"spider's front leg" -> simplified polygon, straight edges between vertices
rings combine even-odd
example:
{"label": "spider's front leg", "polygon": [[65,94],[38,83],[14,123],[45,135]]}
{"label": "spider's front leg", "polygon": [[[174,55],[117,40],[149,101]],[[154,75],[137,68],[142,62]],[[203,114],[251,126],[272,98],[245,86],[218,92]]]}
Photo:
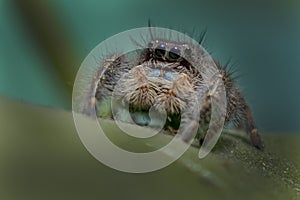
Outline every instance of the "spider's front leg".
{"label": "spider's front leg", "polygon": [[[188,75],[184,73],[180,73],[174,79],[169,91],[165,95],[163,101],[161,95],[158,99],[158,103],[155,105],[165,105],[166,110],[168,113],[181,115],[180,119],[180,123],[179,130],[175,130],[177,134],[181,134],[182,140],[186,142],[189,142],[195,137],[198,130],[199,124],[200,113],[199,109],[199,104],[196,93],[194,89],[195,86],[191,79]],[[173,124],[167,126],[168,130],[174,130],[172,126]]]}
{"label": "spider's front leg", "polygon": [[[155,85],[150,82],[148,78],[147,73],[145,70],[146,66],[142,64],[134,67],[126,73],[123,74],[117,84],[114,91],[113,98],[122,105],[121,107],[129,112],[134,122],[135,123],[141,126],[145,126],[149,124],[150,120],[149,114],[149,110],[154,103],[156,95],[156,89]],[[122,115],[122,109],[120,109],[120,112],[117,112],[118,115]]]}
{"label": "spider's front leg", "polygon": [[[121,74],[129,70],[128,60],[125,55],[116,53],[106,57],[103,62],[99,64],[95,70],[88,85],[89,85],[88,91],[86,98],[87,104],[83,105],[82,112],[83,113],[89,116],[96,114],[98,117],[99,115],[100,105],[107,103],[111,96],[115,86]],[[104,117],[111,117],[111,114],[108,110],[104,115]]]}

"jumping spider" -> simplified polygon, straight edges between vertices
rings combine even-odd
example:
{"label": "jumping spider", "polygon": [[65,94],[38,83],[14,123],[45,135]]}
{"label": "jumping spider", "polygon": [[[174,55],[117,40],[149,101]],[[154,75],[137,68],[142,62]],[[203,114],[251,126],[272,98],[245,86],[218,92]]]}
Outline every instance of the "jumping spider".
{"label": "jumping spider", "polygon": [[[99,74],[95,76],[94,97],[91,103],[98,109],[98,103],[112,96],[113,92],[124,97],[124,102],[128,103],[130,113],[148,113],[149,109],[153,107],[160,112],[166,111],[168,117],[164,127],[174,133],[178,130],[181,114],[189,105],[196,90],[201,91],[201,87],[203,82],[203,78],[196,65],[204,65],[203,60],[205,53],[191,44],[175,41],[168,41],[157,38],[153,38],[148,44],[146,48],[143,48],[136,59],[132,61],[125,55],[119,54],[115,54],[105,59],[102,65],[105,70],[101,75]],[[214,61],[220,74],[225,88],[227,105],[225,123],[233,122],[236,127],[244,130],[250,137],[252,144],[257,148],[263,150],[264,144],[258,132],[249,107],[245,99],[240,92],[230,74],[218,62]],[[203,93],[205,101],[199,114],[199,120],[200,128],[203,128],[210,121],[211,103],[208,92]],[[147,125],[147,122],[141,122],[140,125]]]}

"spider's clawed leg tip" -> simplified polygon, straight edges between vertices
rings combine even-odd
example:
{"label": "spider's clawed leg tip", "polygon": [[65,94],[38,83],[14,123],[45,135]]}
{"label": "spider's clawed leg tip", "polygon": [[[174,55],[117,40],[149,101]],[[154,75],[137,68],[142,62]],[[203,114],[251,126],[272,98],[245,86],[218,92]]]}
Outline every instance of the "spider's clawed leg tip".
{"label": "spider's clawed leg tip", "polygon": [[252,145],[256,148],[261,151],[264,151],[265,147],[265,146],[264,142],[260,139],[258,140],[254,140],[251,138]]}
{"label": "spider's clawed leg tip", "polygon": [[261,141],[257,144],[255,144],[255,147],[262,151],[264,151],[265,147],[265,145],[263,141]]}
{"label": "spider's clawed leg tip", "polygon": [[252,144],[258,149],[263,151],[265,147],[265,145],[263,141],[257,131],[257,129],[253,129],[251,132],[250,136]]}

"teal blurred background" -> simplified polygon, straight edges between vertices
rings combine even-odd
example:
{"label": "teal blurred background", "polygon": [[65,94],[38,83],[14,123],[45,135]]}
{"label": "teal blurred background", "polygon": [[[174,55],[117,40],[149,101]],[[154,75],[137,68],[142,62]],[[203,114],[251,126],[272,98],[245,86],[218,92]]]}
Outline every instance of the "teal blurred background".
{"label": "teal blurred background", "polygon": [[238,1],[228,1],[221,3],[214,1],[179,0],[167,1],[154,0],[150,1],[128,0],[75,1],[69,0],[37,1],[33,0],[21,1],[16,0],[8,1],[0,0],[0,95],[36,104],[71,110],[71,92],[76,73],[83,59],[98,43],[115,34],[133,28],[146,26],[149,17],[156,26],[170,28],[189,33],[195,30],[197,36],[204,28],[208,29],[206,40],[204,46],[213,52],[212,56],[224,64],[231,57],[238,63],[234,66],[242,76],[238,81],[252,107],[255,118],[260,129],[264,131],[277,132],[300,132],[300,86],[300,39],[300,7],[298,1],[265,1],[242,3]]}

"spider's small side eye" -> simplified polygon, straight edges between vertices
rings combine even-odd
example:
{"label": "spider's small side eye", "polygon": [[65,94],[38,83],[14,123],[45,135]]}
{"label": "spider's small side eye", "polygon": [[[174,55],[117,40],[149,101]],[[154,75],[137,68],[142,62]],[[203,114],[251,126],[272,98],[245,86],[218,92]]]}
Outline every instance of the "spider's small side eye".
{"label": "spider's small side eye", "polygon": [[159,58],[160,58],[164,57],[166,52],[166,48],[164,44],[160,44],[155,50],[154,52],[156,57]]}
{"label": "spider's small side eye", "polygon": [[181,57],[180,50],[178,47],[173,47],[170,51],[168,55],[169,59],[169,60],[173,61],[177,60]]}
{"label": "spider's small side eye", "polygon": [[152,48],[154,46],[152,42],[148,43],[148,48]]}
{"label": "spider's small side eye", "polygon": [[192,52],[193,51],[189,48],[188,48],[184,50],[185,56],[190,56]]}

